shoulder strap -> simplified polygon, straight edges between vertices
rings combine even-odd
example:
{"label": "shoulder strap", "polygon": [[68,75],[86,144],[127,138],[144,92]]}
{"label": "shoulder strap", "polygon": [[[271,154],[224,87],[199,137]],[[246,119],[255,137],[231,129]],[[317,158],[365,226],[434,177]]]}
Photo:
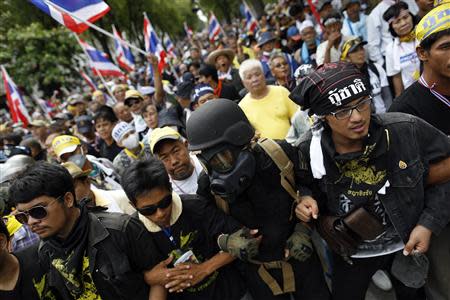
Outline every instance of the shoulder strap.
{"label": "shoulder strap", "polygon": [[280,178],[281,184],[286,191],[296,200],[298,199],[297,191],[296,193],[295,188],[294,166],[292,162],[278,143],[277,143],[271,139],[266,138],[262,138],[257,141],[258,145],[265,151],[277,166],[280,171]]}
{"label": "shoulder strap", "polygon": [[371,62],[368,62],[368,66],[371,71],[376,74],[377,77],[380,78],[380,75],[378,70],[375,64]]}

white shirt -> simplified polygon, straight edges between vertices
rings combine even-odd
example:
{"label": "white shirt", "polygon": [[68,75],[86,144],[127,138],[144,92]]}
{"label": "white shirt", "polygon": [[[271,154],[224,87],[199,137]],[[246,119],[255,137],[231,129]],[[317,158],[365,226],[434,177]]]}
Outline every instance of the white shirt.
{"label": "white shirt", "polygon": [[395,40],[388,45],[386,49],[386,72],[387,76],[393,76],[401,72],[402,81],[405,90],[407,88],[418,79],[414,77],[419,74],[420,70],[420,62],[417,56],[416,50],[416,45],[415,41],[400,43],[399,38],[395,38]]}
{"label": "white shirt", "polygon": [[107,207],[107,212],[111,212],[122,213],[131,215],[135,212],[135,208],[131,205],[129,200],[123,190],[113,190],[109,191],[96,188],[95,186],[91,184],[91,189],[95,196],[95,201],[97,206]]}
{"label": "white shirt", "polygon": [[[342,35],[341,41],[337,50],[334,46],[330,49],[330,62],[336,62],[340,61],[341,52],[343,44],[348,40],[356,37],[352,36],[348,36]],[[328,43],[328,41],[324,41],[317,47],[316,54],[316,61],[318,66],[324,63],[325,56],[326,50]]]}
{"label": "white shirt", "polygon": [[[370,60],[378,63],[383,64],[385,54],[386,46],[394,39],[389,31],[389,24],[383,19],[383,15],[390,6],[396,2],[393,1],[383,0],[374,8],[366,19],[367,36],[369,56]],[[408,5],[410,11],[414,16],[418,11],[418,7],[414,0],[404,0]]]}
{"label": "white shirt", "polygon": [[359,17],[359,21],[354,23],[348,18],[346,11],[344,11],[344,16],[342,28],[341,32],[343,35],[350,36],[356,36],[360,37],[364,40],[362,41],[367,41],[366,17],[366,15],[362,13],[360,13]]}
{"label": "white shirt", "polygon": [[184,180],[175,180],[171,179],[171,183],[173,191],[178,194],[196,194],[198,185],[197,182],[198,177],[203,169],[203,168],[198,159],[193,155],[191,155],[191,162],[194,166],[194,170],[191,176]]}
{"label": "white shirt", "polygon": [[133,121],[135,128],[136,132],[138,132],[138,133],[146,130],[147,126],[145,122],[145,121],[141,115],[132,113],[133,119],[134,119]]}

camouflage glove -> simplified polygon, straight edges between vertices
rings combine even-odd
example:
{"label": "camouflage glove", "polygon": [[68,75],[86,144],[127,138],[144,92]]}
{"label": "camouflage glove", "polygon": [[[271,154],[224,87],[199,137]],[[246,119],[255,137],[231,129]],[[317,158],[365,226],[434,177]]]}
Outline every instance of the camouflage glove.
{"label": "camouflage glove", "polygon": [[286,244],[286,249],[289,250],[289,257],[292,257],[301,262],[306,261],[312,255],[313,249],[311,239],[311,230],[308,226],[301,223],[295,225],[294,231],[287,241]]}
{"label": "camouflage glove", "polygon": [[223,234],[218,237],[218,245],[221,250],[230,254],[244,261],[251,259],[257,255],[260,241],[260,238],[256,238],[251,235],[249,228],[243,228],[231,234]]}

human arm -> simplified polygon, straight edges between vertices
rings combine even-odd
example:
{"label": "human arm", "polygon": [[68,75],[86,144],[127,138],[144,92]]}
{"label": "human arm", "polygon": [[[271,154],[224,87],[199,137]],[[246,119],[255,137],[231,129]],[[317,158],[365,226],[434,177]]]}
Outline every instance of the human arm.
{"label": "human arm", "polygon": [[147,58],[153,70],[153,79],[154,83],[155,93],[153,98],[155,102],[155,105],[159,105],[163,102],[164,96],[164,92],[161,75],[158,68],[158,59],[155,55],[151,54],[150,53],[147,57]]}
{"label": "human arm", "polygon": [[152,286],[149,293],[149,300],[165,300],[167,297],[167,293],[166,289],[162,286],[158,286]]}
{"label": "human arm", "polygon": [[403,83],[401,75],[401,73],[396,73],[392,78],[394,87],[395,97],[396,97],[400,96],[404,89]]}
{"label": "human arm", "polygon": [[383,58],[381,50],[381,25],[379,25],[375,15],[371,14],[366,18],[367,38],[368,43],[367,45],[369,57],[370,61],[377,62],[383,64],[384,59]]}
{"label": "human arm", "polygon": [[[184,288],[196,285],[222,267],[230,263],[235,260],[235,257],[225,252],[219,252],[211,258],[200,264],[190,263],[183,263],[177,266],[173,270],[169,270],[168,274],[168,278],[169,282],[165,286],[169,292],[173,292],[182,291]],[[178,270],[184,270],[183,274],[188,276],[188,279],[180,278]]]}

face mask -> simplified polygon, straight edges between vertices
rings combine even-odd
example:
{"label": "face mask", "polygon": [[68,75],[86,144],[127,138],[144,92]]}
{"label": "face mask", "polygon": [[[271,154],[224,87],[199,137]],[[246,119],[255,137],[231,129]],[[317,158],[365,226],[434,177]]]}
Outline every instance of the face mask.
{"label": "face mask", "polygon": [[255,173],[256,162],[254,156],[249,151],[245,150],[240,152],[235,160],[233,169],[226,173],[220,173],[212,169],[209,175],[211,183],[211,189],[213,193],[221,197],[228,202],[231,203],[235,202],[238,196],[246,190],[250,185]]}
{"label": "face mask", "polygon": [[127,138],[122,141],[123,146],[128,149],[134,149],[138,147],[139,145],[139,138],[137,133],[136,133],[129,135]]}
{"label": "face mask", "polygon": [[73,155],[72,156],[68,158],[68,161],[72,162],[77,165],[80,169],[83,169],[84,165],[86,161],[86,157],[83,152],[81,154],[77,154]]}

